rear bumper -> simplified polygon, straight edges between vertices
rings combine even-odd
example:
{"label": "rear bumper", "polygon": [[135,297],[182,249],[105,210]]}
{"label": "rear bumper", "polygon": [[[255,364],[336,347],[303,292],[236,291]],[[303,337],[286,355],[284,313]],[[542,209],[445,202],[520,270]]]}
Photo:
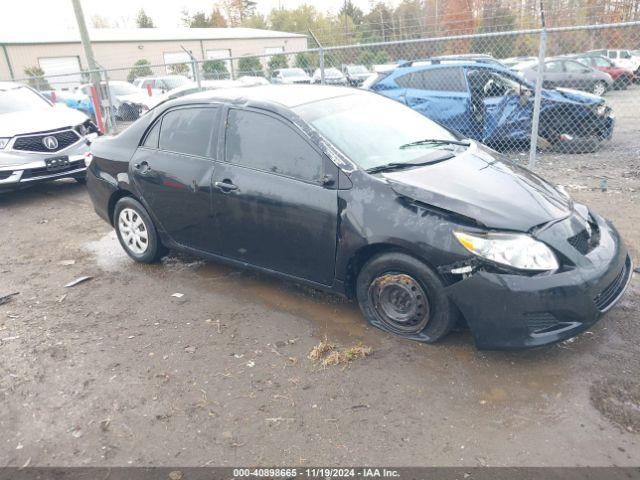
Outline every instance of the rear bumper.
{"label": "rear bumper", "polygon": [[633,264],[616,230],[603,220],[599,219],[602,239],[599,246],[587,255],[584,264],[561,272],[547,275],[529,276],[491,273],[480,271],[448,287],[449,296],[465,317],[478,347],[482,349],[514,349],[536,347],[568,339],[588,329],[613,307],[622,296],[633,275]]}

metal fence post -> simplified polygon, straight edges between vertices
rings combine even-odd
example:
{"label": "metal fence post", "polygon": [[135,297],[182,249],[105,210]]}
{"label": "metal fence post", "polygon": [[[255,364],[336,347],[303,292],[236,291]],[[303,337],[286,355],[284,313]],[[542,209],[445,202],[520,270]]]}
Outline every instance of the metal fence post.
{"label": "metal fence post", "polygon": [[324,53],[324,49],[320,45],[319,52],[319,64],[320,72],[321,84],[325,86],[325,74]]}
{"label": "metal fence post", "polygon": [[534,169],[536,164],[537,156],[537,148],[539,132],[539,122],[541,103],[541,98],[544,75],[544,62],[546,51],[547,32],[544,17],[544,13],[541,0],[541,9],[542,29],[540,33],[540,39],[538,59],[537,77],[535,85],[534,101],[534,105],[530,145],[529,168]]}
{"label": "metal fence post", "polygon": [[115,117],[109,84],[109,80],[108,75],[106,69],[103,69],[101,73],[104,75],[105,86],[104,90],[104,94],[102,97],[106,98],[107,106],[107,129],[108,133],[115,133],[116,128]]}

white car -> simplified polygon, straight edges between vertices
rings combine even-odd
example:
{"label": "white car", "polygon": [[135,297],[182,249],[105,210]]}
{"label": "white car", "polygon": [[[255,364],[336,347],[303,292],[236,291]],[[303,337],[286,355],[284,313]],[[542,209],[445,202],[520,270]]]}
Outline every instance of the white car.
{"label": "white car", "polygon": [[[337,85],[346,86],[348,82],[346,76],[336,68],[326,68],[324,72],[325,84],[330,85]],[[319,68],[314,71],[313,77],[313,83],[317,84],[321,83],[322,79],[322,74]]]}
{"label": "white car", "polygon": [[228,88],[249,87],[263,85],[268,85],[269,83],[264,77],[243,76],[236,80],[202,80],[200,89],[196,83],[185,85],[171,90],[152,99],[155,101],[154,106],[159,104],[165,101],[174,99],[200,91],[221,89]]}
{"label": "white car", "polygon": [[625,49],[603,49],[601,50],[593,50],[588,53],[601,55],[607,57],[613,61],[616,66],[633,71],[636,75],[640,74],[640,57],[629,50]]}
{"label": "white car", "polygon": [[84,183],[90,142],[98,135],[98,130],[94,123],[82,112],[72,109],[63,104],[54,104],[28,86],[11,82],[0,82],[0,192],[14,191],[40,182],[63,178],[72,178]]}
{"label": "white car", "polygon": [[152,96],[160,95],[177,88],[196,83],[185,76],[179,75],[167,75],[165,76],[145,77],[141,77],[134,80],[133,85],[138,88],[148,95],[148,88],[151,86]]}
{"label": "white car", "polygon": [[[115,81],[109,81],[109,93],[116,120],[130,121],[135,120],[145,113],[156,104],[152,97],[130,83],[123,81]],[[103,91],[103,98],[102,105],[104,116],[109,103],[106,99],[106,83],[101,81],[101,88]],[[78,90],[91,98],[91,84],[86,84],[79,87]]]}
{"label": "white car", "polygon": [[311,84],[312,80],[310,76],[301,68],[281,68],[273,71],[271,77],[271,83],[278,84]]}

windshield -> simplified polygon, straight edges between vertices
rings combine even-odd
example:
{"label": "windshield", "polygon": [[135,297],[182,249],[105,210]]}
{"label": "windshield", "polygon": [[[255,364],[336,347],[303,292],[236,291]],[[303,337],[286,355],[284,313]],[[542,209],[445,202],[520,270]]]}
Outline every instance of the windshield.
{"label": "windshield", "polygon": [[188,78],[180,76],[176,76],[172,77],[166,77],[162,79],[164,83],[168,89],[172,89],[180,87],[187,84],[191,83],[191,82]]}
{"label": "windshield", "polygon": [[39,95],[30,89],[25,87],[20,87],[7,90],[0,90],[0,114],[29,110],[43,110],[52,107],[49,103]]}
{"label": "windshield", "polygon": [[141,92],[131,84],[124,82],[112,82],[108,85],[113,95],[124,95],[137,94]]}
{"label": "windshield", "polygon": [[297,68],[295,69],[285,69],[280,71],[283,77],[289,77],[306,76],[304,70]]}
{"label": "windshield", "polygon": [[426,139],[456,140],[455,136],[446,129],[411,109],[397,102],[375,94],[354,94],[301,105],[293,110],[330,141],[355,163],[366,170],[389,163],[416,162],[435,149],[450,148],[437,144],[429,143],[411,148],[400,148],[408,144]]}
{"label": "windshield", "polygon": [[351,74],[368,74],[369,72],[364,65],[355,65],[353,66],[349,66],[347,67],[347,71]]}

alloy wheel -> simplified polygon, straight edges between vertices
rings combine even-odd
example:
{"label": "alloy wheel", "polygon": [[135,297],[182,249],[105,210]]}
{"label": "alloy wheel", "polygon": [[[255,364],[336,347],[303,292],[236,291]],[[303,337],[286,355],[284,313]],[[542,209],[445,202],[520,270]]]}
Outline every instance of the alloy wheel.
{"label": "alloy wheel", "polygon": [[601,96],[606,92],[606,87],[604,83],[602,82],[598,82],[594,85],[592,93],[596,95]]}

